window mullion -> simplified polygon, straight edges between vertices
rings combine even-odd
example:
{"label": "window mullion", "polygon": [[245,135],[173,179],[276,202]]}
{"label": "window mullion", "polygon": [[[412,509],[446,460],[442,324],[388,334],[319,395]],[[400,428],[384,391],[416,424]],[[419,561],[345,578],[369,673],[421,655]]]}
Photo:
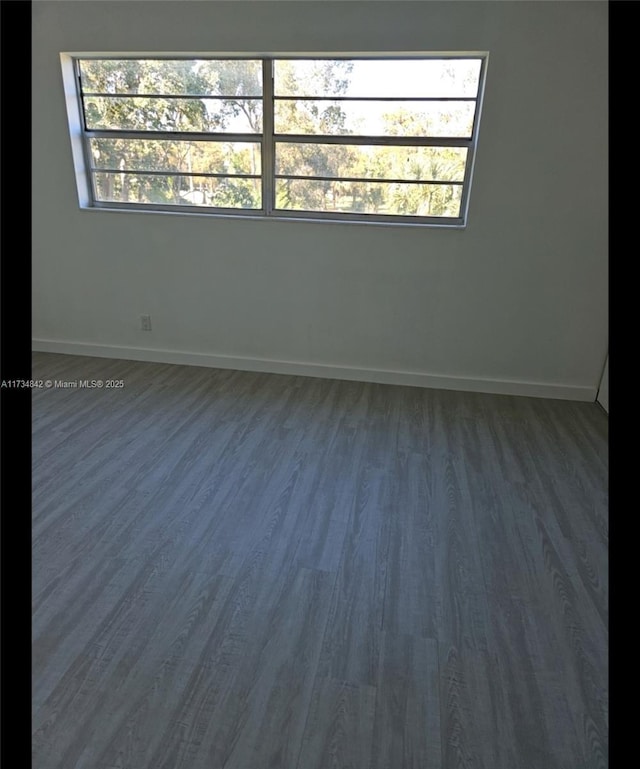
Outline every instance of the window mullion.
{"label": "window mullion", "polygon": [[275,205],[275,153],[274,130],[274,101],[273,60],[269,58],[263,58],[263,116],[262,155],[262,207],[266,216],[272,215]]}
{"label": "window mullion", "polygon": [[285,143],[322,144],[349,145],[403,146],[418,146],[455,147],[468,148],[472,146],[473,138],[469,137],[408,136],[404,135],[379,135],[369,136],[361,135],[313,134],[275,134],[275,141]]}

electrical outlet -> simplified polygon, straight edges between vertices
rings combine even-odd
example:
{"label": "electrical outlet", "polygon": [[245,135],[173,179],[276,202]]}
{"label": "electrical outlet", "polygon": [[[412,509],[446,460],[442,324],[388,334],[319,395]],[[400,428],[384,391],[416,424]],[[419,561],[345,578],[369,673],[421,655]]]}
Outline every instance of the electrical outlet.
{"label": "electrical outlet", "polygon": [[150,331],[152,327],[151,326],[151,315],[140,315],[140,324],[141,330],[146,331]]}

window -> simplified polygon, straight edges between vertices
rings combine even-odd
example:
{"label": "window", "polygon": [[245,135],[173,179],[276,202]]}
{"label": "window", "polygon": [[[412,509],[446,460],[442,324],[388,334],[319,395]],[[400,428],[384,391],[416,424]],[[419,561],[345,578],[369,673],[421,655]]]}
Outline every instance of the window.
{"label": "window", "polygon": [[[63,56],[63,72],[75,82],[76,168],[87,181],[86,206],[279,217],[460,225],[465,224],[474,155],[477,143],[486,54],[434,54],[417,57],[281,58],[137,57]],[[74,138],[73,108],[69,117]]]}

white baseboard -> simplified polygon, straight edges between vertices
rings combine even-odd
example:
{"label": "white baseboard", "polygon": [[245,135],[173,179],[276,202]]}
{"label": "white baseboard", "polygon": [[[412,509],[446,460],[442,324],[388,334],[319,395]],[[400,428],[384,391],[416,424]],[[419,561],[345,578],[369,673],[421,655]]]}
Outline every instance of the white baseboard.
{"label": "white baseboard", "polygon": [[508,380],[499,380],[437,375],[418,372],[373,369],[231,356],[158,349],[103,345],[59,340],[33,339],[33,351],[65,354],[216,368],[369,382],[461,391],[594,402],[597,394],[597,388],[593,387]]}

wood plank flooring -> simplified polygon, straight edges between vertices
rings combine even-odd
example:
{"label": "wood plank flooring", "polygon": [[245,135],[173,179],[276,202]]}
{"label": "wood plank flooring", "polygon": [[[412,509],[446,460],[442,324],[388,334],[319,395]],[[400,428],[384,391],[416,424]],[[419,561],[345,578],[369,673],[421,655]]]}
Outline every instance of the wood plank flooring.
{"label": "wood plank flooring", "polygon": [[608,766],[608,504],[607,495],[608,419],[598,404],[451,392],[416,388],[38,353],[33,355],[33,378],[53,381],[124,380],[122,389],[53,387],[33,390],[33,769],[603,769]]}

